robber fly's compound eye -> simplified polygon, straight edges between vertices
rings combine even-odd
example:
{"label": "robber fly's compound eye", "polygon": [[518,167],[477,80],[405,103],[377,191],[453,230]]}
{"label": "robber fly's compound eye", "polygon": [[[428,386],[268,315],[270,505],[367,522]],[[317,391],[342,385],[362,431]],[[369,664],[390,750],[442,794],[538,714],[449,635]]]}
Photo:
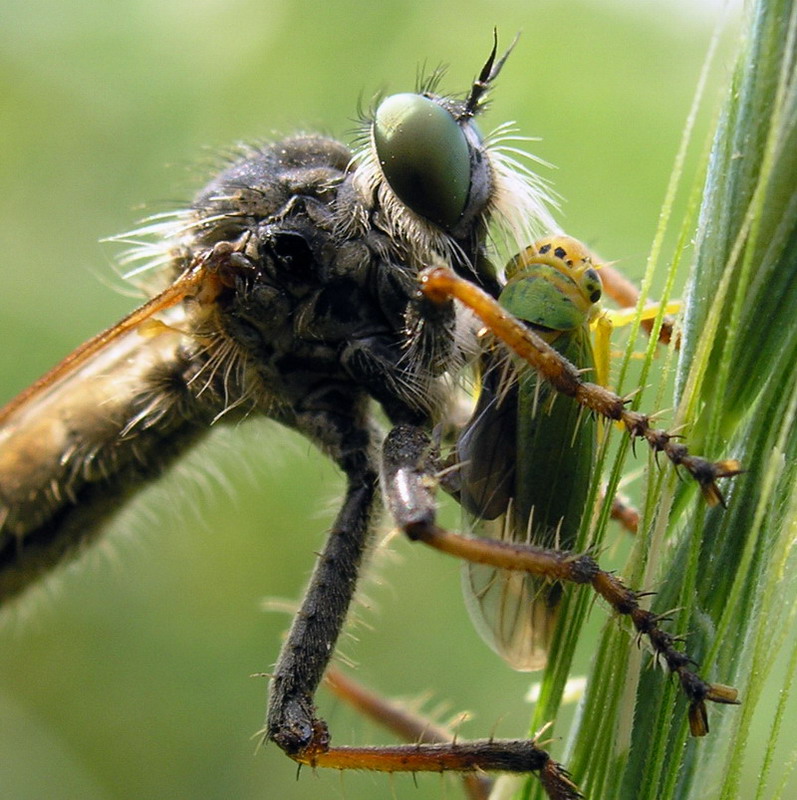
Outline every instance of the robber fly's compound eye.
{"label": "robber fly's compound eye", "polygon": [[465,209],[471,185],[471,162],[469,148],[464,132],[451,113],[430,98],[418,94],[404,93],[387,97],[377,108],[373,125],[373,141],[383,175],[397,197],[413,211],[448,230],[457,224]]}

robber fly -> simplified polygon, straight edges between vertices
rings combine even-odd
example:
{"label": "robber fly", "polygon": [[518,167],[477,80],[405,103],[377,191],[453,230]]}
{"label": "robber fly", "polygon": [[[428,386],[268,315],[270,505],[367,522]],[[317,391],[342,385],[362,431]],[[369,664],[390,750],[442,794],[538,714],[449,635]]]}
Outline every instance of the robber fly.
{"label": "robber fly", "polygon": [[[448,416],[453,378],[479,346],[475,317],[452,300],[469,292],[477,316],[501,291],[487,248],[490,230],[522,247],[537,231],[554,229],[543,184],[516,161],[504,127],[484,139],[474,123],[508,54],[498,59],[495,46],[469,92],[461,99],[437,93],[438,72],[415,93],[389,96],[378,104],[355,151],[327,137],[301,136],[245,149],[194,198],[191,208],[151,223],[138,235],[152,238],[134,254],[159,268],[167,287],[108,331],[95,336],[0,411],[0,601],[10,601],[53,568],[81,552],[125,498],[162,473],[212,426],[264,415],[302,434],[335,462],[347,478],[344,499],[274,670],[264,735],[302,764],[387,770],[460,769],[537,771],[550,797],[578,796],[565,772],[531,741],[488,741],[425,749],[415,745],[398,755],[330,746],[327,726],[317,715],[313,699],[347,614],[364,553],[373,534],[380,485],[394,518],[410,537],[471,560],[506,567],[507,553],[486,539],[471,553],[468,537],[448,537],[434,523],[433,482],[441,464],[430,432]],[[731,690],[702,682],[630,591],[589,559],[521,544],[514,556],[517,569],[592,585],[633,621],[680,678],[696,710],[708,699],[732,703]],[[560,391],[615,419],[665,453],[667,442],[639,418],[629,423],[622,399],[588,389],[577,371],[555,353],[544,376]],[[523,351],[535,334],[493,307],[495,333]],[[689,467],[685,448],[678,457],[707,488],[729,470],[701,461],[703,472]],[[385,438],[376,407],[392,428]]]}

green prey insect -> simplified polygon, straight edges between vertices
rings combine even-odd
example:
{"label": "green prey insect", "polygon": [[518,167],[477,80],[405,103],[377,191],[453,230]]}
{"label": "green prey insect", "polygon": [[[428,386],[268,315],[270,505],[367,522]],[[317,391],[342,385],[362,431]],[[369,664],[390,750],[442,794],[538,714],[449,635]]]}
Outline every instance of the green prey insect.
{"label": "green prey insect", "polygon": [[[427,270],[421,277],[425,297],[441,304],[455,297],[481,319],[487,330],[514,354],[506,373],[522,364],[519,377],[501,378],[500,360],[488,348],[483,383],[475,414],[459,438],[458,456],[463,474],[453,490],[476,523],[475,538],[422,526],[416,536],[431,546],[466,560],[465,589],[472,595],[470,612],[489,644],[519,669],[537,669],[544,663],[563,583],[589,584],[618,614],[629,617],[640,638],[647,638],[655,655],[677,677],[690,703],[689,720],[692,736],[705,736],[709,731],[706,703],[738,704],[737,693],[732,687],[706,682],[695,672],[692,660],[678,648],[679,637],[660,629],[661,617],[639,605],[644,593],[628,588],[620,578],[602,569],[591,556],[567,550],[581,522],[595,444],[591,421],[582,413],[584,409],[624,427],[632,440],[643,439],[655,453],[660,453],[693,476],[709,506],[725,504],[716,480],[741,473],[741,464],[733,458],[714,462],[691,454],[675,434],[652,426],[650,416],[626,408],[627,400],[604,386],[584,380],[587,372],[606,375],[599,358],[594,364],[586,329],[601,289],[588,249],[570,237],[557,236],[542,240],[509,263],[507,285],[497,300],[442,265]],[[540,475],[533,470],[537,445],[551,462]],[[557,403],[566,407],[556,411],[559,426],[548,423]],[[495,475],[479,461],[492,458]]]}
{"label": "green prey insect", "polygon": [[[586,505],[596,460],[596,420],[573,402],[557,396],[548,383],[513,355],[508,362],[502,349],[487,346],[481,362],[482,377],[476,407],[457,444],[461,484],[459,499],[473,533],[502,541],[521,541],[547,548],[572,550]],[[567,236],[555,236],[541,240],[513,258],[506,267],[506,283],[498,299],[502,307],[527,324],[568,361],[590,372],[595,368],[590,326],[600,315],[601,280],[584,245]],[[517,670],[537,670],[544,666],[563,586],[529,574],[476,564],[463,565],[463,588],[469,610],[477,628],[490,646]]]}
{"label": "green prey insect", "polygon": [[[659,616],[639,606],[643,594],[627,587],[620,578],[602,569],[591,556],[575,552],[576,538],[585,513],[596,466],[598,414],[623,423],[632,437],[641,437],[696,478],[709,505],[724,502],[715,480],[736,474],[741,466],[734,460],[711,462],[691,455],[666,431],[652,429],[647,416],[624,410],[622,399],[598,385],[585,383],[579,375],[594,375],[601,384],[608,383],[608,338],[614,322],[628,320],[628,312],[605,312],[597,305],[604,291],[598,268],[607,276],[607,293],[617,300],[617,276],[611,268],[598,264],[588,249],[574,238],[559,234],[541,239],[510,260],[505,270],[505,282],[496,301],[442,267],[423,274],[424,293],[433,300],[458,298],[484,321],[478,367],[478,392],[473,413],[458,434],[451,470],[441,481],[465,510],[467,536],[441,529],[430,520],[434,512],[424,505],[424,492],[433,482],[435,459],[426,460],[428,440],[394,428],[386,441],[383,478],[392,513],[411,537],[463,559],[463,587],[471,618],[487,643],[518,671],[544,668],[566,583],[588,584],[619,614],[629,616],[640,638],[648,639],[656,656],[676,675],[690,703],[689,720],[693,736],[708,733],[706,702],[737,704],[736,689],[702,680],[689,656],[678,648],[679,638],[661,629]],[[442,748],[447,742],[462,760],[475,754],[448,732],[365,689],[336,669],[327,674],[327,685],[340,698],[406,740],[413,740],[414,766],[425,769],[420,745]],[[550,798],[577,798],[581,793],[561,766],[549,761],[536,771]],[[469,797],[487,797],[482,777],[466,775],[465,790]],[[398,757],[408,759],[408,751],[399,749]],[[577,391],[569,391],[566,381],[572,381]],[[390,491],[400,485],[400,498]]]}

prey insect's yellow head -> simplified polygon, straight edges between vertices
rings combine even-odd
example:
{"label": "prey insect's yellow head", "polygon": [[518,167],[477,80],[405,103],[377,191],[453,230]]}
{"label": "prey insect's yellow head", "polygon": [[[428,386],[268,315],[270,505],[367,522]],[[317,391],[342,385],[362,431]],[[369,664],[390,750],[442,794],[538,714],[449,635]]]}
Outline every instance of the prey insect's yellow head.
{"label": "prey insect's yellow head", "polygon": [[505,271],[507,282],[533,264],[545,264],[556,270],[575,283],[589,302],[593,304],[598,302],[602,293],[602,284],[597,271],[602,264],[594,262],[592,253],[583,243],[572,237],[560,234],[542,238],[517,255],[507,264]]}
{"label": "prey insect's yellow head", "polygon": [[591,251],[582,243],[573,237],[557,234],[540,239],[510,260],[505,268],[505,276],[508,285],[541,271],[545,272],[546,280],[559,297],[566,298],[566,302],[579,310],[588,321],[598,314],[597,304],[602,294],[602,283],[597,271],[601,265],[594,261]]}

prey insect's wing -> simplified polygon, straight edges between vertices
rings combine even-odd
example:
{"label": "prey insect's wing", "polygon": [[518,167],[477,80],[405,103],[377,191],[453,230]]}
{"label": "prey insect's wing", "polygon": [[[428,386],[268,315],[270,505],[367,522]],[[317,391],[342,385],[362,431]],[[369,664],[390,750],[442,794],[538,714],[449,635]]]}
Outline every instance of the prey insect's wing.
{"label": "prey insect's wing", "polygon": [[[473,422],[458,444],[466,490],[461,498],[468,511],[466,523],[473,534],[503,541],[524,542],[545,548],[573,549],[589,489],[594,457],[595,422],[568,399],[558,398],[534,373],[525,370],[512,387],[502,389],[485,377]],[[517,670],[533,670],[543,668],[556,621],[562,586],[524,573],[476,564],[465,564],[462,572],[464,595],[473,622],[489,645]]]}

